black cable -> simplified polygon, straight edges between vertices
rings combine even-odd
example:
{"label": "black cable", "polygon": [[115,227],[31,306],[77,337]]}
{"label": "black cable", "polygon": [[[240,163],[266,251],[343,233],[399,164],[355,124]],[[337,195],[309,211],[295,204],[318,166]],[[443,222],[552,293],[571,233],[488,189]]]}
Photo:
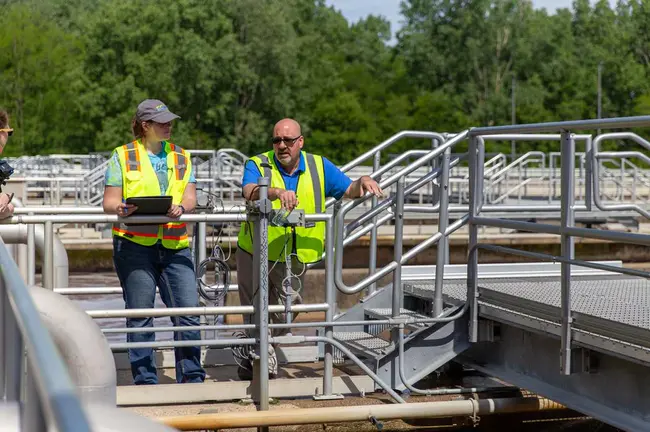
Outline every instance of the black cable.
{"label": "black cable", "polygon": [[[220,247],[221,239],[225,225],[221,224],[219,227],[219,231],[214,242],[211,256],[201,261],[197,267],[196,273],[197,285],[199,294],[202,298],[215,304],[219,304],[226,297],[230,284],[231,277],[230,274],[231,270],[227,262],[230,256],[226,257]],[[215,194],[202,188],[196,188],[208,195],[208,201],[205,207],[214,213],[218,213],[217,206],[213,204],[212,198],[219,200],[221,199]],[[207,284],[203,281],[203,277],[206,273],[211,262],[214,266],[214,285]],[[198,233],[195,230],[195,241],[198,237]],[[226,212],[222,202],[222,208],[221,212]],[[215,227],[213,223],[212,227],[214,240],[214,233]]]}
{"label": "black cable", "polygon": [[[221,302],[227,294],[230,284],[230,268],[226,262],[222,259],[214,256],[210,256],[201,262],[197,269],[197,282],[199,294],[201,297],[216,304]],[[204,274],[205,274],[210,263],[214,263],[214,285],[210,285],[205,283],[202,278]]]}

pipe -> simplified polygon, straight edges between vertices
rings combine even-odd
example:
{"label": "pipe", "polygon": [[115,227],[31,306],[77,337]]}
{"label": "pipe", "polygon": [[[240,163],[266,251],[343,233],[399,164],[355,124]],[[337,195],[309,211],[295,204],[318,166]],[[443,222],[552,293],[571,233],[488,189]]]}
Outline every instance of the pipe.
{"label": "pipe", "polygon": [[[268,328],[275,329],[312,328],[352,326],[366,326],[370,325],[393,326],[398,326],[405,323],[412,324],[427,324],[438,323],[444,316],[443,317],[435,318],[418,319],[399,317],[398,319],[390,318],[382,320],[337,321],[307,322],[309,321],[286,323],[270,323]],[[160,326],[141,328],[110,328],[102,329],[102,333],[109,334],[151,332],[179,332],[193,330],[199,330],[203,331],[216,330],[228,331],[233,330],[254,329],[256,324],[239,324],[227,325],[220,324],[216,325],[186,326]],[[462,314],[455,315],[458,319]],[[305,315],[301,314],[301,317]]]}
{"label": "pipe", "polygon": [[224,214],[212,214],[202,213],[200,214],[185,214],[177,219],[171,219],[166,216],[158,215],[131,216],[123,218],[117,215],[107,214],[71,214],[49,215],[15,215],[11,218],[3,219],[0,224],[28,224],[32,223],[41,224],[47,222],[59,224],[86,223],[121,223],[136,224],[140,223],[145,224],[162,224],[170,222],[245,222],[248,216],[244,213]]}
{"label": "pipe", "polygon": [[[179,348],[199,346],[212,347],[219,347],[242,346],[254,345],[257,343],[257,339],[253,338],[234,338],[230,339],[226,338],[221,338],[219,339],[182,340],[143,342],[132,342],[114,343],[109,345],[111,350],[116,351],[123,351],[128,349],[141,348]],[[201,328],[197,326],[196,329],[198,330]]]}
{"label": "pipe", "polygon": [[180,430],[208,430],[262,426],[272,426],[318,424],[327,424],[343,422],[357,422],[374,420],[388,420],[466,416],[474,417],[493,414],[516,413],[566,409],[564,406],[544,398],[527,397],[523,398],[503,398],[493,399],[431,402],[387,405],[372,405],[299,409],[284,409],[275,411],[239,412],[170,417],[161,417],[158,421]]}
{"label": "pipe", "polygon": [[[125,309],[105,310],[90,310],[85,312],[92,318],[126,318],[149,317],[184,316],[209,315],[253,314],[256,309],[252,306],[223,306],[221,307],[194,307],[160,308]],[[329,305],[325,303],[317,303],[315,304],[300,304],[292,305],[290,310],[294,312],[317,312],[329,310]],[[269,305],[268,310],[271,313],[280,313],[285,311],[284,305]]]}
{"label": "pipe", "polygon": [[[40,214],[54,215],[57,214],[103,214],[104,212],[103,207],[91,206],[68,207],[66,206],[30,206],[32,207],[21,206],[20,208],[16,208],[14,212],[15,215]],[[15,200],[15,197],[12,202],[12,204]]]}
{"label": "pipe", "polygon": [[30,287],[30,293],[35,304],[41,315],[41,319],[48,329],[67,367],[73,381],[79,389],[82,401],[90,403],[116,406],[116,368],[113,356],[108,344],[99,327],[86,313],[75,305],[72,301],[61,295],[39,287]]}
{"label": "pipe", "polygon": [[[14,259],[17,264],[20,271],[21,275],[25,281],[29,284],[30,276],[29,269],[30,271],[30,263],[28,251],[28,246],[24,244],[17,244],[15,251]],[[21,208],[25,206],[19,198],[14,198],[12,202],[15,208]],[[32,255],[34,250],[32,246]]]}
{"label": "pipe", "polygon": [[[115,287],[97,286],[93,287],[89,286],[78,288],[54,288],[53,291],[63,295],[122,295],[123,291],[122,287]],[[224,284],[217,284],[206,288],[206,292],[213,292],[224,288]],[[228,292],[238,292],[238,284],[228,284]],[[160,293],[158,287],[156,287],[156,293]]]}
{"label": "pipe", "polygon": [[[58,236],[53,235],[53,243],[54,251],[53,255],[54,263],[54,278],[55,286],[66,289],[69,285],[69,268],[67,251]],[[0,224],[0,235],[5,243],[13,243],[28,244],[28,227],[24,224],[8,225],[10,224]],[[34,237],[35,245],[41,256],[45,261],[45,229],[40,225],[34,226]]]}

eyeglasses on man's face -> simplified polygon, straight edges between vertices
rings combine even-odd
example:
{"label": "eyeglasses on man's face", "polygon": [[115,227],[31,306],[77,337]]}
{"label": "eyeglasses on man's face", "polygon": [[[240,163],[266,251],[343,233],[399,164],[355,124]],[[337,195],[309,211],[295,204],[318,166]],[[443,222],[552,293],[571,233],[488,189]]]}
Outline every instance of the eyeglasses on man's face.
{"label": "eyeglasses on man's face", "polygon": [[276,136],[272,138],[272,142],[274,145],[278,145],[283,142],[287,146],[295,144],[296,141],[300,138],[301,138],[301,135],[293,138]]}
{"label": "eyeglasses on man's face", "polygon": [[0,128],[0,132],[3,132],[7,133],[8,136],[12,136],[14,131],[13,128]]}

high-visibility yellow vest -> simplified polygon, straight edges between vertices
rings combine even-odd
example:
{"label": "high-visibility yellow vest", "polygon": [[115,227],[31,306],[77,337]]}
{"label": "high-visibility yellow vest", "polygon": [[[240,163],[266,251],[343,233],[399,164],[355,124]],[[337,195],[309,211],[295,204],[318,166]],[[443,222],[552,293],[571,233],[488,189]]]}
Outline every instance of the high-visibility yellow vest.
{"label": "high-visibility yellow vest", "polygon": [[[145,196],[160,196],[160,186],[157,176],[149,158],[147,149],[137,140],[116,149],[122,172],[122,185],[123,199]],[[114,235],[122,237],[144,246],[150,246],[161,240],[163,247],[176,250],[189,247],[189,241],[186,224],[178,222],[172,222],[164,224],[114,224],[112,231]],[[169,182],[166,194],[172,196],[172,203],[180,206],[186,186],[189,182],[192,167],[189,155],[180,147],[165,141],[163,143],[167,156],[167,166],[173,168],[169,172]]]}
{"label": "high-visibility yellow vest", "polygon": [[[306,170],[299,175],[297,190],[298,208],[304,210],[306,214],[324,213],[325,209],[324,169],[322,156],[301,152],[306,164]],[[313,222],[304,227],[295,227],[295,240],[296,252],[299,260],[304,263],[310,263],[320,261],[322,257],[324,248],[325,222]],[[291,228],[268,226],[268,255],[270,261],[285,262],[285,255],[292,253],[294,242],[294,236]],[[270,178],[270,187],[283,189],[287,188],[273,156],[274,152],[270,151],[251,158],[265,178]],[[247,222],[242,224],[238,238],[238,244],[242,249],[251,254],[253,253],[253,223]],[[281,209],[281,200],[276,200],[272,202],[272,209]]]}

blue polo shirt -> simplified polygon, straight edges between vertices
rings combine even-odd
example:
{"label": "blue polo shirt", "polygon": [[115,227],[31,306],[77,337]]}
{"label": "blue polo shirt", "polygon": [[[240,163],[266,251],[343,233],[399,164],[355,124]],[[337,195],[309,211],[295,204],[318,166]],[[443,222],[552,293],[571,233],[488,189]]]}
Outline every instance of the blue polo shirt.
{"label": "blue polo shirt", "polygon": [[[338,200],[342,198],[345,193],[352,182],[352,180],[330,161],[323,156],[324,176],[324,184],[325,194],[327,198],[333,197]],[[287,173],[274,155],[275,164],[278,166],[287,190],[297,192],[298,179],[301,173],[306,172],[306,162],[301,152],[298,168],[290,175]],[[249,160],[245,166],[242,183],[242,187],[252,183],[256,184],[261,174],[257,166],[253,161]]]}

